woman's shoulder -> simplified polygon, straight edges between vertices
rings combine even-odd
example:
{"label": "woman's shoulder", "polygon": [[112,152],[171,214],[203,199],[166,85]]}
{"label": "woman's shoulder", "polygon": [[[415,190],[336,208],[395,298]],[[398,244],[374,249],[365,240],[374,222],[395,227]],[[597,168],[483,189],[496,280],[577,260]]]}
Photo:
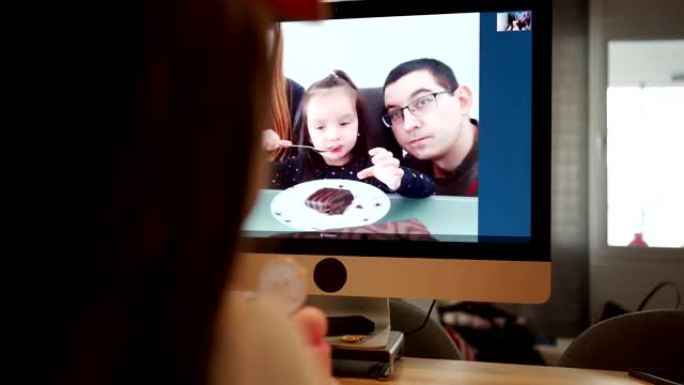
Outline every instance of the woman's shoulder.
{"label": "woman's shoulder", "polygon": [[302,155],[293,154],[289,154],[281,159],[272,163],[271,166],[274,171],[281,171],[290,172],[295,170],[302,166],[304,159]]}

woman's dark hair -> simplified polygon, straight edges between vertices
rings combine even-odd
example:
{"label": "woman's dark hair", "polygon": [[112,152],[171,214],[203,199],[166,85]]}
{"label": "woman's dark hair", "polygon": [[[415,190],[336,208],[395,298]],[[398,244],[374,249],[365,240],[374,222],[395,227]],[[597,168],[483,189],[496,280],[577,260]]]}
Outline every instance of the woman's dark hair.
{"label": "woman's dark hair", "polygon": [[[331,74],[320,80],[313,83],[307,90],[300,103],[297,120],[299,135],[298,140],[299,144],[313,145],[309,135],[307,120],[307,113],[306,109],[309,100],[316,90],[328,89],[338,87],[348,87],[355,95],[355,105],[358,121],[358,131],[359,135],[351,152],[353,160],[363,162],[363,160],[368,159],[368,148],[366,138],[365,124],[366,120],[364,107],[358,95],[358,88],[344,71],[340,70],[334,70]],[[318,154],[312,151],[303,149],[299,151],[300,155],[303,159],[302,176],[304,181],[314,178],[313,171],[326,166],[322,157]]]}
{"label": "woman's dark hair", "polygon": [[27,383],[120,384],[147,383],[206,384],[208,356],[215,329],[216,313],[228,279],[250,185],[250,164],[256,160],[255,145],[259,129],[265,124],[268,76],[265,32],[267,14],[253,0],[156,1],[91,2],[83,9],[54,2],[28,6],[20,14],[23,54],[11,57],[24,60],[22,72],[16,74],[22,86],[12,98],[19,103],[11,132],[3,141],[9,151],[3,155],[3,168],[9,170],[4,181],[3,218],[11,227],[2,257],[21,263],[18,272],[23,306],[9,313],[32,331],[21,335],[23,349],[11,352],[31,365],[31,370],[20,374]]}

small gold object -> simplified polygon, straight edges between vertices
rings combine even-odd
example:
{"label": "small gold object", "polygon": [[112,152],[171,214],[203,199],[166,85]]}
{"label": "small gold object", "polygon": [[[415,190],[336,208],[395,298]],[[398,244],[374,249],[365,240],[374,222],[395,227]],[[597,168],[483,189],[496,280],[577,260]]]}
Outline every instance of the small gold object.
{"label": "small gold object", "polygon": [[343,335],[341,338],[342,342],[355,343],[362,341],[364,338],[364,336],[363,335]]}

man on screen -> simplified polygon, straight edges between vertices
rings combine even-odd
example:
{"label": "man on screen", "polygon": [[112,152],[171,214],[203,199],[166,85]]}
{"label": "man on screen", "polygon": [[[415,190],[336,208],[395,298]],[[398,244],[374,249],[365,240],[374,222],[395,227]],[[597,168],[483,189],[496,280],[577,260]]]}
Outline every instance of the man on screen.
{"label": "man on screen", "polygon": [[422,172],[432,177],[436,184],[436,193],[443,195],[478,196],[478,122],[468,116],[472,103],[472,92],[467,86],[459,85],[451,68],[436,59],[417,59],[400,64],[389,73],[384,85],[384,101],[387,112],[382,118],[385,125],[391,128],[396,140],[407,153],[402,162],[405,166]]}

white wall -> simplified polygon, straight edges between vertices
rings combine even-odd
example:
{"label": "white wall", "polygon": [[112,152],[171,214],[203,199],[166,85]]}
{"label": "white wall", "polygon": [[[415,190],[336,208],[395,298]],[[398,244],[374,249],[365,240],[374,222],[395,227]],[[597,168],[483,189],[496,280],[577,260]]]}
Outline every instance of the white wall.
{"label": "white wall", "polygon": [[390,70],[404,61],[426,57],[438,59],[452,68],[459,83],[469,86],[475,95],[471,116],[479,118],[479,14],[461,14],[457,15],[438,15],[330,20],[315,23],[291,22],[282,24],[284,44],[284,72],[286,76],[298,82],[306,88],[314,82],[325,77],[334,69],[343,69],[360,88],[381,87]]}

